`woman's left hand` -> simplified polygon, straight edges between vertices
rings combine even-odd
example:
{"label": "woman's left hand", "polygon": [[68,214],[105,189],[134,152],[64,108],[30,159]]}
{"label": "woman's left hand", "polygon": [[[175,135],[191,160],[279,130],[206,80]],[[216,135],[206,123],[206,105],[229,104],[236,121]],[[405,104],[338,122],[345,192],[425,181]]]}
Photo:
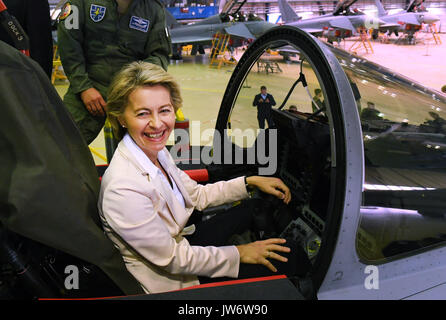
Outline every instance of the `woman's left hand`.
{"label": "woman's left hand", "polygon": [[249,186],[257,187],[260,190],[266,193],[273,195],[282,200],[287,204],[291,201],[291,193],[289,189],[283,182],[281,179],[273,177],[254,176],[246,177],[246,181]]}

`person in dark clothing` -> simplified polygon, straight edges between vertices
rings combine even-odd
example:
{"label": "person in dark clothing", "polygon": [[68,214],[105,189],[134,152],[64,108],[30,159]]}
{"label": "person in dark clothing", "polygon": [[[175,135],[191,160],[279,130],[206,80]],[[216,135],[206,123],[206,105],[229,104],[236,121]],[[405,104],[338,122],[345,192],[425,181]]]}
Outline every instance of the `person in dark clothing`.
{"label": "person in dark clothing", "polygon": [[298,112],[297,107],[295,105],[291,105],[291,107],[290,105],[287,111],[291,112],[292,113],[297,114]]}
{"label": "person in dark clothing", "polygon": [[256,95],[252,104],[253,106],[257,107],[258,114],[257,115],[259,126],[260,129],[264,129],[265,125],[265,119],[268,123],[268,127],[270,128],[274,127],[274,124],[271,113],[272,106],[276,105],[273,95],[267,93],[267,89],[265,86],[261,86],[261,93]]}
{"label": "person in dark clothing", "polygon": [[372,102],[367,102],[367,108],[363,109],[360,115],[360,119],[363,120],[381,120],[383,119],[380,111],[375,108],[375,104]]}
{"label": "person in dark clothing", "polygon": [[429,114],[433,119],[434,120],[427,120],[426,123],[431,126],[434,130],[435,133],[442,133],[446,132],[446,120],[440,117],[440,116],[438,113],[430,111]]}
{"label": "person in dark clothing", "polygon": [[[47,0],[2,0],[7,7],[7,11],[16,18],[28,36],[30,41],[30,57],[37,62],[38,62],[49,78],[51,78],[53,62],[53,42],[51,32],[51,22],[49,5]],[[15,46],[10,36],[4,28],[0,28],[0,40],[5,42],[12,46]]]}
{"label": "person in dark clothing", "polygon": [[[319,110],[325,107],[325,103],[326,102],[322,101],[322,93],[321,89],[318,88],[314,90],[315,95],[313,98],[314,102],[312,102],[312,112],[314,113]],[[317,106],[315,104],[316,102]]]}

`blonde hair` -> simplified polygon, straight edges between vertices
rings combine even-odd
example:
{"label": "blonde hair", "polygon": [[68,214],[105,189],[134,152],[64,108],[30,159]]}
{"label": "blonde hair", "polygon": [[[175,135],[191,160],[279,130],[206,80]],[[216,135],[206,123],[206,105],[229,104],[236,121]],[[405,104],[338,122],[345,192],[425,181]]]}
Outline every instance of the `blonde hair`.
{"label": "blonde hair", "polygon": [[162,68],[160,66],[145,62],[140,61],[134,62],[127,65],[116,74],[109,88],[107,98],[107,113],[108,119],[112,127],[114,136],[118,141],[122,139],[125,134],[127,129],[121,126],[118,119],[124,112],[129,102],[129,95],[136,89],[147,86],[151,86],[162,85],[169,91],[171,99],[175,112],[182,107],[182,100],[179,86],[175,79]]}

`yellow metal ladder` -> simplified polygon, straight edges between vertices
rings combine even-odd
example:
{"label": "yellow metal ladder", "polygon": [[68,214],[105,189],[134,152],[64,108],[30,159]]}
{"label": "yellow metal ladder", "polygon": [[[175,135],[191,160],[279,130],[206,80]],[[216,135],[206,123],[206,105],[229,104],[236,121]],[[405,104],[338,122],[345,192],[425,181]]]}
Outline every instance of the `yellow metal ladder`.
{"label": "yellow metal ladder", "polygon": [[51,83],[54,84],[56,79],[68,80],[64,72],[58,50],[58,46],[54,44],[53,49],[53,66],[51,78]]}
{"label": "yellow metal ladder", "polygon": [[235,64],[238,62],[231,56],[230,60],[226,59],[225,55],[228,51],[228,46],[230,39],[230,34],[223,34],[218,32],[214,36],[213,41],[212,39],[211,57],[209,66],[212,68],[220,68],[222,64]]}
{"label": "yellow metal ladder", "polygon": [[363,28],[360,28],[359,31],[360,33],[359,40],[355,41],[351,47],[350,47],[349,51],[355,54],[358,54],[358,49],[362,48],[361,47],[361,46],[365,49],[366,53],[374,53],[372,45],[369,39],[369,35],[367,29]]}
{"label": "yellow metal ladder", "polygon": [[442,42],[440,36],[438,34],[437,28],[435,23],[433,24],[428,25],[428,32],[432,33],[433,39],[434,40],[436,44],[442,44]]}

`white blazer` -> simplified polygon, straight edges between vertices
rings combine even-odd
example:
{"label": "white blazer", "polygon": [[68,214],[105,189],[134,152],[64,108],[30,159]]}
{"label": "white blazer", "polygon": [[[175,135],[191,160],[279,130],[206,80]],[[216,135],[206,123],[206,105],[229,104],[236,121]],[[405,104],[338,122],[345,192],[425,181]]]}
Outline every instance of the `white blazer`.
{"label": "white blazer", "polygon": [[163,164],[165,170],[175,182],[184,199],[185,207],[181,205],[172,191],[158,177],[151,177],[147,171],[143,169],[137,159],[121,140],[102,179],[98,206],[105,232],[120,251],[129,272],[136,278],[147,293],[165,292],[199,284],[197,276],[220,277],[224,276],[237,278],[239,270],[240,258],[236,246],[212,247],[191,246],[183,235],[193,233],[194,225],[183,229],[194,209],[202,210],[209,206],[214,206],[247,198],[248,194],[242,177],[205,185],[199,185],[176,166],[167,149],[162,149],[168,164]]}

